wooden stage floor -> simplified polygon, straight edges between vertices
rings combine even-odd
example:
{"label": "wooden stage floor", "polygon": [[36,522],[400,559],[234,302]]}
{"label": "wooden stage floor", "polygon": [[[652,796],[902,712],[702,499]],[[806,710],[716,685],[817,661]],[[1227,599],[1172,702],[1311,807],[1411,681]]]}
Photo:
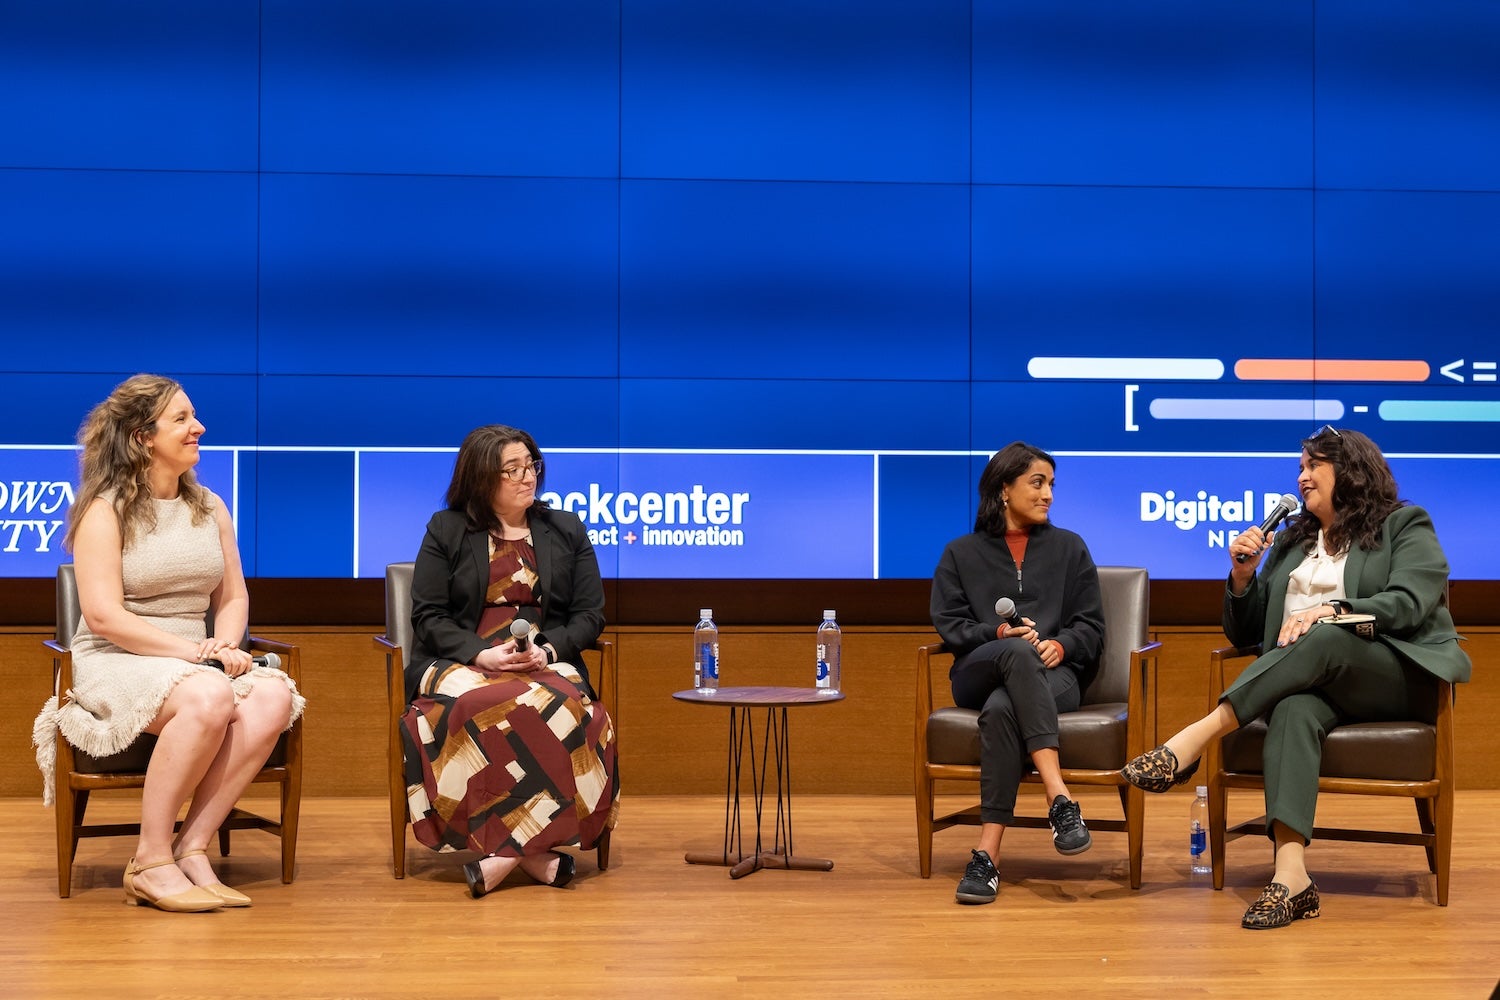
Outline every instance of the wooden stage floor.
{"label": "wooden stage floor", "polygon": [[[1149,798],[1144,886],[1132,892],[1125,881],[1124,834],[1096,833],[1092,851],[1070,860],[1054,854],[1046,832],[1016,829],[1006,835],[999,902],[970,908],[952,902],[972,832],[958,829],[937,834],[933,879],[917,876],[913,807],[909,797],[798,797],[794,833],[798,853],[834,859],[832,873],[766,870],[732,882],[724,869],[686,865],[682,853],[718,849],[724,802],[710,797],[626,797],[608,873],[585,854],[574,886],[560,892],[518,879],[479,902],[468,898],[456,865],[470,855],[439,856],[409,842],[409,877],[393,880],[383,800],[318,798],[304,803],[296,883],[279,883],[276,839],[254,830],[236,834],[233,858],[219,864],[225,880],[255,897],[252,909],[183,916],[123,906],[119,879],[132,843],[122,838],[83,841],[69,900],[57,897],[52,815],[35,800],[0,799],[0,995],[7,998],[262,997],[816,997],[1318,997],[1484,998],[1500,979],[1500,791],[1466,791],[1458,797],[1450,907],[1437,907],[1420,848],[1316,843],[1309,854],[1323,895],[1323,917],[1270,933],[1241,930],[1238,919],[1270,874],[1270,848],[1247,838],[1231,843],[1226,890],[1187,877],[1185,794]],[[1318,821],[1344,826],[1382,815],[1415,830],[1409,802],[1324,797]],[[103,816],[130,817],[136,804],[128,797],[91,805]],[[1108,798],[1084,795],[1084,815],[1116,815]]]}

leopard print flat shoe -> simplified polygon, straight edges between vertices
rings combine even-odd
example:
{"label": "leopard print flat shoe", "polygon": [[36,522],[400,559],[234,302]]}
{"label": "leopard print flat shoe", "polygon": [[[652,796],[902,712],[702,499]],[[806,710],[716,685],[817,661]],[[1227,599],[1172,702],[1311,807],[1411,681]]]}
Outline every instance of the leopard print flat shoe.
{"label": "leopard print flat shoe", "polygon": [[1249,929],[1270,929],[1288,926],[1295,920],[1316,918],[1320,916],[1320,899],[1315,882],[1310,882],[1308,888],[1291,897],[1289,888],[1281,883],[1273,882],[1266,886],[1261,895],[1247,910],[1242,919],[1242,927]]}
{"label": "leopard print flat shoe", "polygon": [[1200,761],[1195,760],[1184,770],[1179,773],[1177,756],[1165,745],[1161,745],[1136,757],[1123,767],[1121,773],[1127,782],[1148,792],[1157,793],[1165,792],[1174,786],[1182,784],[1190,779],[1198,769]]}

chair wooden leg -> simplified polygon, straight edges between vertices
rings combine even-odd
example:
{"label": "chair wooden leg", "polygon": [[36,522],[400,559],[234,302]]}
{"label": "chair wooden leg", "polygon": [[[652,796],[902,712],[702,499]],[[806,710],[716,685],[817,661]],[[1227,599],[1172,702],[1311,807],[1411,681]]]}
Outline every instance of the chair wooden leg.
{"label": "chair wooden leg", "polygon": [[[1434,816],[1436,807],[1436,800],[1418,797],[1413,800],[1416,810],[1420,830],[1426,835],[1433,835],[1436,829]],[[1436,873],[1438,869],[1435,844],[1424,845],[1428,863],[1429,871]]]}
{"label": "chair wooden leg", "polygon": [[1213,889],[1222,890],[1224,883],[1225,867],[1227,788],[1216,776],[1211,776],[1208,783],[1209,843]]}
{"label": "chair wooden leg", "polygon": [[1132,889],[1140,889],[1142,881],[1142,870],[1144,819],[1144,791],[1133,786],[1122,786],[1121,791],[1123,799],[1128,842],[1130,884]]}
{"label": "chair wooden leg", "polygon": [[915,798],[920,876],[925,879],[931,878],[934,804],[934,781],[925,773],[924,769],[919,763],[917,772]]}
{"label": "chair wooden leg", "polygon": [[1437,904],[1447,907],[1453,824],[1454,791],[1450,782],[1444,781],[1433,804],[1436,845],[1436,854],[1434,870],[1436,881]]}
{"label": "chair wooden leg", "polygon": [[399,715],[393,720],[388,736],[388,789],[393,870],[393,878],[403,879],[406,873],[405,852],[408,817],[407,791],[405,777],[404,755],[400,731],[402,721]]}
{"label": "chair wooden leg", "polygon": [[405,855],[407,819],[405,796],[393,785],[390,792],[390,821],[393,867],[393,876],[398,879],[404,878],[406,873]]}
{"label": "chair wooden leg", "polygon": [[596,844],[597,860],[599,870],[604,871],[608,869],[609,865],[610,842],[612,830],[604,830]]}
{"label": "chair wooden leg", "polygon": [[55,817],[56,829],[59,897],[68,899],[71,889],[71,870],[76,847],[75,826],[75,807],[82,816],[82,807],[75,796],[86,796],[86,792],[77,793],[66,787],[67,775],[59,773],[55,779],[58,783],[55,799]]}
{"label": "chair wooden leg", "polygon": [[282,784],[281,821],[281,846],[282,880],[283,884],[291,884],[294,878],[300,815],[301,777],[300,770],[296,773],[288,774]]}

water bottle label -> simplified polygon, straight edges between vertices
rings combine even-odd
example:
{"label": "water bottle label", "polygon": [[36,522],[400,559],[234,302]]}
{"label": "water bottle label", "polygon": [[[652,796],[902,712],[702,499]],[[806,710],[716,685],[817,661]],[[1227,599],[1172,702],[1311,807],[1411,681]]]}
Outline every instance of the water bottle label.
{"label": "water bottle label", "polygon": [[816,651],[817,655],[816,672],[816,686],[826,688],[829,684],[829,666],[826,645],[818,642]]}
{"label": "water bottle label", "polygon": [[1207,849],[1207,833],[1200,824],[1194,822],[1190,834],[1190,852],[1193,857],[1201,856]]}
{"label": "water bottle label", "polygon": [[717,687],[718,671],[718,643],[702,643],[699,648],[698,665],[702,686],[711,687]]}

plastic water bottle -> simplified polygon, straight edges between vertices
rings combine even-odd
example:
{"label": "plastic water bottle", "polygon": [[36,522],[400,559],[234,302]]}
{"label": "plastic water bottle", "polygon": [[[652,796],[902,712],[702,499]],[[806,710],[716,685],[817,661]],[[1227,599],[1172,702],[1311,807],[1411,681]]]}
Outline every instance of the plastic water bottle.
{"label": "plastic water bottle", "polygon": [[716,693],[719,681],[719,647],[717,626],[713,620],[712,608],[700,609],[700,619],[695,627],[694,636],[694,687],[705,694]]}
{"label": "plastic water bottle", "polygon": [[841,631],[836,621],[836,612],[832,609],[823,611],[823,619],[816,632],[816,668],[815,683],[819,693],[830,694],[839,693],[841,681]]}
{"label": "plastic water bottle", "polygon": [[1196,875],[1211,874],[1212,870],[1207,851],[1208,829],[1208,787],[1201,785],[1196,787],[1196,797],[1190,808],[1190,873]]}

